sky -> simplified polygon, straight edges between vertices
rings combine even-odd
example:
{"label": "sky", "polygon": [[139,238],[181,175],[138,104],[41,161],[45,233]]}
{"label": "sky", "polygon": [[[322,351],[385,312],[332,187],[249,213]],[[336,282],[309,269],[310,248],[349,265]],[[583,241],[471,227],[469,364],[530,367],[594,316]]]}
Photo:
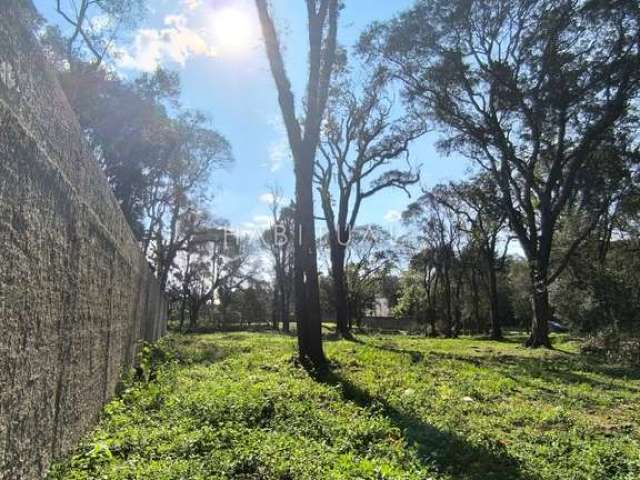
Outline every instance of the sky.
{"label": "sky", "polygon": [[[119,38],[115,44],[119,54],[114,67],[121,76],[132,78],[146,71],[152,71],[159,65],[179,72],[182,84],[182,103],[185,107],[202,111],[210,117],[213,127],[227,138],[232,146],[235,162],[230,169],[214,173],[211,189],[213,193],[212,209],[215,216],[225,218],[234,226],[243,229],[260,229],[268,224],[267,194],[270,185],[278,184],[286,198],[293,198],[293,166],[277,100],[276,92],[265,54],[253,0],[149,0],[149,15],[125,38]],[[298,103],[304,90],[307,71],[306,11],[303,0],[272,0],[273,12],[281,37],[287,69]],[[414,199],[422,187],[463,177],[469,166],[461,157],[445,157],[435,150],[436,133],[431,133],[411,144],[410,159],[413,165],[421,165],[421,184],[411,188]],[[352,47],[363,30],[372,22],[387,19],[413,4],[412,0],[347,0],[339,24],[339,43],[346,48]],[[400,214],[411,200],[403,191],[387,190],[368,199],[363,205],[359,219],[360,224],[377,223],[392,231],[400,229]],[[52,0],[34,0],[36,7],[48,21],[61,25]]]}

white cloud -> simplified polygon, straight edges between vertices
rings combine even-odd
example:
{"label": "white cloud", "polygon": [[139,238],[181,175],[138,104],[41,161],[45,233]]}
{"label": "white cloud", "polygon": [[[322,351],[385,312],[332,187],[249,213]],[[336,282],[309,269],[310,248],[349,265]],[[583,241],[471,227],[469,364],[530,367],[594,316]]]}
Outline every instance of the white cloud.
{"label": "white cloud", "polygon": [[400,211],[394,209],[390,209],[385,213],[384,217],[385,221],[389,222],[390,223],[396,223],[400,221],[402,217],[402,215]]}
{"label": "white cloud", "polygon": [[267,165],[272,173],[275,173],[283,167],[291,162],[291,152],[284,124],[280,115],[274,115],[266,121],[275,131],[278,137],[276,140],[272,141],[269,147],[269,157]]}
{"label": "white cloud", "polygon": [[275,198],[273,194],[273,193],[268,192],[261,194],[259,197],[259,201],[264,204],[269,206],[274,204]]}
{"label": "white cloud", "polygon": [[[132,45],[113,48],[118,68],[143,71],[152,71],[164,62],[172,62],[182,66],[192,57],[229,57],[240,58],[251,53],[260,42],[260,27],[254,9],[249,0],[238,1],[232,8],[201,0],[182,0],[178,2],[179,13],[164,15],[164,25],[158,28],[141,28],[134,33]],[[104,19],[96,19],[97,25],[104,29]]]}
{"label": "white cloud", "polygon": [[282,168],[286,164],[290,161],[291,157],[290,148],[288,142],[286,138],[283,137],[276,142],[273,142],[269,147],[269,163],[270,171],[274,173]]}
{"label": "white cloud", "polygon": [[183,0],[183,3],[185,7],[190,10],[195,10],[201,6],[203,1],[199,0]]}
{"label": "white cloud", "polygon": [[121,50],[117,65],[122,68],[145,71],[154,71],[162,62],[171,61],[183,66],[191,56],[204,56],[213,57],[217,56],[216,50],[210,46],[208,41],[197,31],[189,28],[187,18],[183,15],[167,15],[164,19],[166,28],[158,29],[141,29],[137,30],[131,51]]}

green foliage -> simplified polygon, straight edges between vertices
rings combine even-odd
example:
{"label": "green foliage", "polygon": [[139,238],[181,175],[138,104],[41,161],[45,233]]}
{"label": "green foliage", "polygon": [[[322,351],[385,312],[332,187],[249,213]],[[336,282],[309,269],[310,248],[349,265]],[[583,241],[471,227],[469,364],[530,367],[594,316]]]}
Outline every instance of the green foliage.
{"label": "green foliage", "polygon": [[176,361],[176,354],[172,347],[171,337],[162,339],[157,342],[153,343],[144,342],[139,351],[137,357],[136,380],[146,382],[153,380],[160,368],[171,362]]}
{"label": "green foliage", "polygon": [[293,362],[295,342],[287,336],[245,333],[171,337],[155,347],[144,350],[143,358],[167,358],[150,383],[136,382],[105,407],[101,423],[74,453],[52,468],[49,479],[387,479],[501,479],[630,480],[640,475],[640,440],[637,429],[637,406],[640,395],[640,372],[594,364],[575,354],[576,345],[556,336],[556,351],[530,351],[519,346],[520,337],[501,343],[388,336],[363,337],[356,342],[340,341],[325,345],[333,368],[312,377]]}
{"label": "green foliage", "polygon": [[401,277],[400,284],[400,295],[397,303],[393,309],[393,315],[397,318],[412,318],[415,320],[419,320],[426,303],[426,292],[422,284],[420,276],[413,270],[409,270]]}

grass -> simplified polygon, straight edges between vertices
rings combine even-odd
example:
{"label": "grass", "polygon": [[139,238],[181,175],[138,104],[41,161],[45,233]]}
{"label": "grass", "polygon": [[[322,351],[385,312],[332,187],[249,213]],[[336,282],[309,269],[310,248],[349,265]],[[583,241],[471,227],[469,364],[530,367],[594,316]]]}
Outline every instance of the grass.
{"label": "grass", "polygon": [[360,336],[357,341],[332,341],[325,344],[333,368],[312,378],[294,360],[295,342],[291,337],[265,333],[238,333],[171,337],[162,346],[176,352],[176,359],[160,368],[152,381],[135,383],[106,407],[99,426],[72,455],[52,468],[50,479],[457,479],[480,480],[503,479],[631,480],[640,478],[640,371],[589,362],[577,354],[574,344],[556,336],[556,351],[522,349],[516,337],[501,343],[468,339],[451,340],[401,336]]}

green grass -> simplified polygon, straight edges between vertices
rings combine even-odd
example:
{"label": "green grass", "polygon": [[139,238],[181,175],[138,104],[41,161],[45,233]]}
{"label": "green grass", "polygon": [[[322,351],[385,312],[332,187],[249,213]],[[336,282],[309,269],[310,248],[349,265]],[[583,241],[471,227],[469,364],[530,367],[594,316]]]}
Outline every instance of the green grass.
{"label": "green grass", "polygon": [[436,479],[568,479],[632,480],[640,478],[640,375],[638,371],[592,363],[577,355],[573,344],[556,337],[556,351],[532,351],[520,347],[518,339],[496,342],[465,339],[452,340],[397,336],[361,336],[357,342],[335,341],[324,344],[333,369],[314,378],[294,362],[295,341],[289,337],[269,334],[239,333],[172,337],[164,343],[177,352],[177,360],[161,367],[153,381],[132,386],[106,407],[99,426],[74,453],[51,470],[51,479]]}

